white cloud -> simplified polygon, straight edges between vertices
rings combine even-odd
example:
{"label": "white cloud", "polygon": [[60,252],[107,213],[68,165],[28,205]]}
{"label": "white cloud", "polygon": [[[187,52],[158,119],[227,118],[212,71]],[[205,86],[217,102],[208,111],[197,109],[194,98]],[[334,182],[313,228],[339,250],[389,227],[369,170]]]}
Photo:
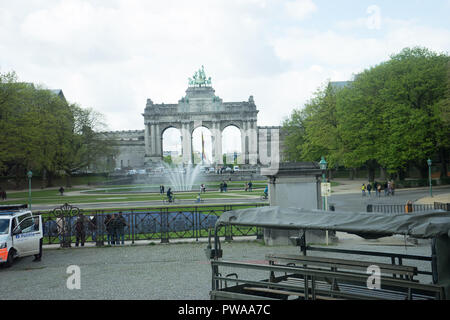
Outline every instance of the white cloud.
{"label": "white cloud", "polygon": [[300,20],[302,20],[309,16],[313,12],[317,11],[317,7],[312,0],[293,0],[295,1],[286,2],[285,4],[285,8],[288,15]]}
{"label": "white cloud", "polygon": [[326,5],[319,7],[311,0],[301,0],[285,2],[270,0],[165,1],[120,0],[111,1],[93,0],[38,0],[24,1],[8,1],[0,10],[0,72],[15,70],[22,81],[42,83],[51,88],[62,88],[68,100],[96,110],[104,114],[111,130],[143,130],[143,113],[147,97],[158,103],[176,103],[185,93],[188,78],[203,64],[217,94],[225,101],[246,101],[252,94],[259,109],[258,121],[260,125],[279,125],[282,119],[310,98],[312,93],[327,80],[348,80],[353,74],[382,61],[406,46],[422,45],[438,51],[449,51],[449,29],[439,29],[424,25],[415,20],[403,21],[387,17],[385,11],[379,11],[380,29],[367,30],[367,19],[372,13],[363,11],[351,21],[328,21],[313,28],[307,19],[312,16],[317,17],[328,10]]}

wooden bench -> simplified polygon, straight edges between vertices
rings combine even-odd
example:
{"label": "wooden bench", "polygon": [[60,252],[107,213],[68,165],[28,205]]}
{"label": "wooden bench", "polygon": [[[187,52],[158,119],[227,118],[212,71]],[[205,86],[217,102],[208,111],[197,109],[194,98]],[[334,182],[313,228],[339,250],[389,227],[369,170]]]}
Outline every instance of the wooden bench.
{"label": "wooden bench", "polygon": [[[233,293],[237,299],[240,294],[251,295],[251,289],[255,292],[267,293],[263,296],[279,299],[284,296],[287,300],[290,295],[302,297],[306,300],[327,297],[331,299],[356,299],[401,300],[444,299],[445,295],[443,286],[420,283],[416,281],[387,277],[381,278],[381,289],[371,289],[367,287],[368,274],[354,272],[332,271],[328,270],[271,264],[261,264],[226,261],[210,261],[213,269],[213,293],[228,292],[231,296]],[[271,274],[268,279],[262,280],[244,279],[237,277],[232,279],[220,275],[218,267],[234,268],[261,271],[267,271]],[[223,288],[218,284],[222,281],[229,282],[235,282],[237,286]],[[272,276],[275,272],[285,274],[277,277]],[[247,290],[244,288],[252,288]]]}
{"label": "wooden bench", "polygon": [[413,277],[417,274],[417,267],[411,266],[396,265],[383,263],[354,260],[309,256],[286,254],[267,254],[266,257],[270,264],[275,264],[275,262],[285,262],[290,265],[294,264],[304,268],[318,269],[325,268],[334,271],[350,270],[353,272],[357,271],[366,274],[367,274],[367,268],[374,265],[380,268],[380,272],[382,276],[389,276],[395,278],[399,275],[399,278],[413,281]]}
{"label": "wooden bench", "polygon": [[[254,291],[261,292],[279,294],[289,296],[293,296],[304,297],[305,293],[301,292],[297,292],[284,290],[274,289],[259,287],[244,287],[244,290]],[[318,300],[344,300],[339,298],[335,298],[328,296],[315,295],[315,299]]]}

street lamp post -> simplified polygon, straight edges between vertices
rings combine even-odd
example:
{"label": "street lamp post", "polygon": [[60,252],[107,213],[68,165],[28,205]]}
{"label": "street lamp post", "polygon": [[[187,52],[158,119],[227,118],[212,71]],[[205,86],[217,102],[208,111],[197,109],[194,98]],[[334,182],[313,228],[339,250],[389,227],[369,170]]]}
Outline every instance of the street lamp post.
{"label": "street lamp post", "polygon": [[432,186],[431,171],[432,160],[430,159],[428,159],[427,162],[429,169],[429,183],[430,193],[430,197],[432,197]]}
{"label": "street lamp post", "polygon": [[[326,175],[327,163],[324,158],[322,155],[321,160],[319,163],[320,168],[322,171],[322,184],[325,183],[326,179]],[[327,205],[327,195],[323,196],[323,210],[328,210]],[[326,245],[328,246],[329,241],[328,230],[326,230]]]}
{"label": "street lamp post", "polygon": [[29,184],[29,208],[31,211],[32,206],[31,208],[31,186],[32,172],[30,169],[27,173],[28,180]]}
{"label": "street lamp post", "polygon": [[[321,161],[319,163],[320,168],[322,171],[322,183],[325,183],[326,181],[326,175],[327,163],[322,155]],[[325,203],[325,196],[324,199],[324,210],[326,210]]]}

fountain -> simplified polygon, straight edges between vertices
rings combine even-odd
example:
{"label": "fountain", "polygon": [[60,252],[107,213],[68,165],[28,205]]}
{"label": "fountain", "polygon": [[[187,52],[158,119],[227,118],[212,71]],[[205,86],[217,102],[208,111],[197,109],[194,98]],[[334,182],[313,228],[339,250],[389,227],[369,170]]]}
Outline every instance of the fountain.
{"label": "fountain", "polygon": [[197,178],[201,171],[201,166],[197,165],[197,166],[190,164],[185,167],[181,165],[176,166],[172,166],[166,163],[163,163],[166,171],[165,175],[169,178],[170,183],[170,187],[171,187],[173,191],[192,191]]}

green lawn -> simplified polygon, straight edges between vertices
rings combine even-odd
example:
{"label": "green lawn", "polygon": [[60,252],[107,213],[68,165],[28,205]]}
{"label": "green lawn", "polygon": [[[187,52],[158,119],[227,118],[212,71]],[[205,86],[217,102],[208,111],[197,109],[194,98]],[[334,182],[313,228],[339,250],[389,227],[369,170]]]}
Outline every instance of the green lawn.
{"label": "green lawn", "polygon": [[[98,194],[88,193],[80,194],[75,191],[82,191],[82,189],[76,188],[68,188],[62,197],[57,190],[44,190],[32,191],[32,204],[50,204],[61,205],[65,203],[69,203],[73,204],[78,203],[105,203],[123,201],[123,202],[144,201],[161,201],[166,198],[165,194],[161,195],[158,193],[120,193],[110,194],[101,192]],[[263,190],[255,190],[251,192],[240,191],[217,192],[219,191],[208,192],[200,194],[202,199],[234,199],[238,200],[247,197],[259,197]],[[6,204],[28,203],[28,192],[12,192],[8,194],[8,200],[1,203]],[[187,200],[191,199],[194,202],[199,192],[174,192],[176,199],[183,200]]]}

